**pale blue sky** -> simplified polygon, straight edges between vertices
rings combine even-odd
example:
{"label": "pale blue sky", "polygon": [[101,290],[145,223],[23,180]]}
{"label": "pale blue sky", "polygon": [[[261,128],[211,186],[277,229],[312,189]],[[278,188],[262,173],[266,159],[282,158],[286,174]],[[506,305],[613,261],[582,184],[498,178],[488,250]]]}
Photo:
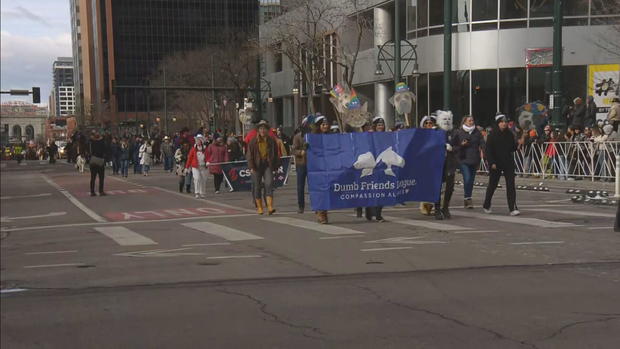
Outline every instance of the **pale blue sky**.
{"label": "pale blue sky", "polygon": [[[34,86],[41,86],[41,93],[42,105],[47,103],[48,98],[52,84],[52,65],[57,56],[72,56],[71,43],[71,32],[69,0],[0,0],[0,13],[1,17],[0,26],[1,31],[0,46],[0,84],[2,90],[15,89],[29,89]],[[24,100],[31,101],[31,99],[5,95],[1,95],[2,102],[12,100]]]}

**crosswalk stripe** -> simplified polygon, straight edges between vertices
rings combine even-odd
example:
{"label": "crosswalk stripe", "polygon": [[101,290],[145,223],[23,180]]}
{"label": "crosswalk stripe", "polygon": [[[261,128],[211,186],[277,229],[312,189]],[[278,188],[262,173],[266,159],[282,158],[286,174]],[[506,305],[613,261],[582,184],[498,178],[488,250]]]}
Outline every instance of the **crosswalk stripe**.
{"label": "crosswalk stripe", "polygon": [[120,245],[125,246],[150,245],[154,245],[158,243],[148,238],[122,226],[112,226],[110,227],[94,227],[95,230],[112,239]]}
{"label": "crosswalk stripe", "polygon": [[519,217],[484,214],[469,212],[462,212],[454,211],[451,215],[478,219],[498,221],[508,223],[513,223],[521,225],[526,225],[539,227],[544,228],[557,228],[576,227],[580,226],[571,223],[561,222],[556,222],[533,218]]}
{"label": "crosswalk stripe", "polygon": [[444,231],[458,231],[471,230],[472,228],[443,223],[432,222],[423,220],[405,219],[406,218],[384,216],[384,218],[390,222],[400,224],[420,227],[437,230]]}
{"label": "crosswalk stripe", "polygon": [[190,228],[196,230],[212,235],[222,238],[226,240],[231,241],[254,240],[263,239],[262,237],[239,230],[221,225],[216,224],[208,222],[193,222],[189,223],[183,223],[182,225]]}
{"label": "crosswalk stripe", "polygon": [[584,216],[594,217],[598,217],[615,218],[616,214],[606,213],[591,212],[577,211],[579,212],[567,210],[544,209],[536,209],[532,208],[534,209],[528,209],[528,211],[546,212],[553,213],[564,214],[569,215],[573,217]]}
{"label": "crosswalk stripe", "polygon": [[305,229],[312,230],[327,234],[334,235],[344,235],[361,234],[365,234],[362,232],[346,228],[336,226],[332,225],[326,225],[315,222],[287,217],[271,217],[269,218],[265,218],[262,220],[288,225]]}

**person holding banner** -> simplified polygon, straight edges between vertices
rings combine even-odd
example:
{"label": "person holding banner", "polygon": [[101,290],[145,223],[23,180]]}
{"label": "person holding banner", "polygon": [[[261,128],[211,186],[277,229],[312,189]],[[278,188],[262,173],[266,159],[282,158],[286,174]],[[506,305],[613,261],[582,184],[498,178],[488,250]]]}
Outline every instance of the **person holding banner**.
{"label": "person holding banner", "polygon": [[[374,207],[365,207],[365,216],[368,221],[372,221],[374,216],[378,222],[385,222],[385,220],[382,216],[382,206],[378,206]],[[385,120],[380,116],[376,116],[372,121],[372,132],[385,132]]]}
{"label": "person holding banner", "polygon": [[517,144],[514,133],[508,127],[508,122],[506,116],[502,114],[498,114],[495,118],[496,124],[492,132],[488,135],[486,144],[485,153],[489,167],[489,180],[483,206],[484,213],[491,213],[491,201],[500,179],[501,175],[505,176],[507,199],[511,217],[520,215],[516,202],[515,177],[514,153],[517,149]]}
{"label": "person holding banner", "polygon": [[308,122],[308,117],[305,117],[302,121],[298,131],[293,138],[293,143],[292,152],[295,158],[295,162],[297,182],[298,214],[304,213],[305,205],[305,187],[307,176],[307,153],[308,145],[305,139],[305,135]]}
{"label": "person holding banner", "polygon": [[[436,119],[434,115],[429,115],[431,116],[424,116],[422,119],[420,123],[420,127],[422,128],[429,129],[434,129],[435,127]],[[420,205],[420,211],[423,215],[430,216],[432,213],[434,204],[429,202],[421,202]]]}
{"label": "person holding banner", "polygon": [[262,196],[262,188],[264,185],[265,199],[267,204],[268,214],[271,215],[276,211],[273,205],[273,185],[274,173],[280,166],[280,159],[276,142],[269,134],[269,126],[266,121],[262,120],[257,125],[257,130],[256,137],[252,138],[248,145],[247,157],[248,165],[252,175],[252,183],[257,212],[260,216],[264,213]]}
{"label": "person holding banner", "polygon": [[[329,120],[327,120],[325,116],[321,115],[315,119],[315,127],[314,132],[318,134],[330,134],[330,124]],[[328,210],[319,210],[321,211],[316,211],[317,219],[319,223],[324,224],[328,223]]]}
{"label": "person holding banner", "polygon": [[205,139],[202,134],[197,134],[195,137],[195,142],[194,147],[190,150],[185,167],[191,170],[194,184],[195,198],[204,198],[206,191],[207,170],[206,165],[206,149],[204,145]]}
{"label": "person holding banner", "polygon": [[[229,161],[227,148],[225,144],[222,136],[218,136],[214,142],[208,146],[207,151],[207,158],[209,163],[221,163]],[[224,177],[221,166],[218,164],[214,165],[208,165],[209,171],[213,176],[214,178],[215,194],[219,194],[219,191]]]}

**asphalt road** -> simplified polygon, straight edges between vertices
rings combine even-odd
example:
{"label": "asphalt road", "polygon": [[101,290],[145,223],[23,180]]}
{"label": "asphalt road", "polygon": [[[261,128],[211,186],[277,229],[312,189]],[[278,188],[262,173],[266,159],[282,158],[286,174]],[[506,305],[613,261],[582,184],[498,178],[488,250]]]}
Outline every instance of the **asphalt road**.
{"label": "asphalt road", "polygon": [[313,213],[297,214],[294,182],[276,192],[277,214],[271,217],[254,215],[249,192],[210,194],[206,200],[177,192],[176,178],[156,168],[149,177],[133,175],[125,179],[106,174],[106,197],[88,196],[89,173],[79,174],[66,164],[47,165],[34,161],[18,167],[14,162],[2,162],[1,183],[2,234],[1,249],[1,345],[7,348],[56,347],[131,348],[206,347],[219,348],[262,347],[455,348],[620,348],[620,234],[612,231],[615,208],[571,203],[565,188],[611,189],[608,183],[546,181],[551,192],[518,191],[521,217],[509,217],[503,190],[497,191],[491,216],[484,214],[479,207],[484,188],[474,189],[476,210],[463,210],[460,186],[453,199],[453,219],[439,222],[419,214],[416,203],[385,209],[386,223],[371,223],[355,218],[351,209],[330,213],[330,226],[316,225]]}

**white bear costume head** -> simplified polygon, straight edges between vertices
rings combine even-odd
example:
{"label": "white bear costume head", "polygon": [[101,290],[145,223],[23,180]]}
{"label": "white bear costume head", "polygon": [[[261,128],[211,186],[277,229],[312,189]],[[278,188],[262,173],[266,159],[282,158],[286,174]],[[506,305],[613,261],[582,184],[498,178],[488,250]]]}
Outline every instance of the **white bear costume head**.
{"label": "white bear costume head", "polygon": [[445,111],[439,110],[436,112],[437,116],[436,119],[437,127],[445,131],[451,131],[453,128],[453,115],[451,111]]}

